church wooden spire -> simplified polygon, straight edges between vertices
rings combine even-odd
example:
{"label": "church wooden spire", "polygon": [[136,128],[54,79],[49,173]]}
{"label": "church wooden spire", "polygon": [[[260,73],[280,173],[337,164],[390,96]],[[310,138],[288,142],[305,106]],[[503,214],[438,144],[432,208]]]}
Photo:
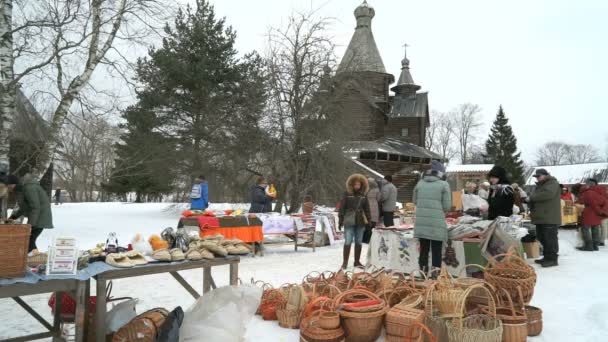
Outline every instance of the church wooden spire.
{"label": "church wooden spire", "polygon": [[357,26],[346,51],[338,68],[336,73],[349,72],[363,72],[368,71],[382,73],[386,73],[384,65],[374,38],[371,27],[372,20],[375,15],[374,9],[365,1],[355,9],[354,14],[357,22]]}

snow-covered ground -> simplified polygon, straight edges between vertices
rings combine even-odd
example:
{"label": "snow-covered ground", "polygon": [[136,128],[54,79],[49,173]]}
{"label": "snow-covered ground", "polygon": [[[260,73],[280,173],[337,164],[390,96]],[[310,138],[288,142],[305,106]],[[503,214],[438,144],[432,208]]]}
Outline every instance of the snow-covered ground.
{"label": "snow-covered ground", "polygon": [[[574,247],[576,236],[575,231],[560,231],[560,267],[543,269],[536,265],[538,273],[538,281],[532,304],[541,307],[544,312],[544,330],[542,335],[529,341],[604,341],[608,335],[608,247],[594,253],[576,251]],[[127,244],[137,232],[146,236],[159,233],[163,228],[176,225],[181,209],[165,204],[146,204],[96,203],[92,204],[67,204],[60,207],[52,207],[56,229],[44,231],[39,240],[39,246],[44,250],[53,235],[74,236],[78,238],[81,248],[88,248],[99,242],[103,242],[109,232],[117,232],[119,242]],[[268,247],[265,257],[243,258],[239,268],[240,278],[246,283],[252,278],[265,281],[277,286],[287,282],[300,282],[305,275],[314,270],[335,270],[341,262],[341,246],[318,248],[317,252],[304,248],[295,253],[292,245]],[[169,274],[115,281],[113,296],[130,296],[139,298],[138,311],[160,306],[172,308],[178,305],[187,308],[193,303],[193,299]],[[10,299],[0,299],[0,339],[42,331],[42,327]],[[276,322],[265,322],[256,316],[249,326],[246,341],[298,341],[298,331],[281,329]],[[50,310],[47,305],[48,295],[26,296],[27,301],[50,321]],[[228,267],[213,268],[213,276],[218,286],[228,285]],[[202,271],[182,271],[184,278],[202,289]]]}

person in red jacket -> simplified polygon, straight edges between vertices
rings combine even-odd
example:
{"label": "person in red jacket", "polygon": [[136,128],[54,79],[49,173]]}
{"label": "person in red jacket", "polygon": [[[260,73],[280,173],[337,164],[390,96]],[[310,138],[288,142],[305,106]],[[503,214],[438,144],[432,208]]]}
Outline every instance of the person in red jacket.
{"label": "person in red jacket", "polygon": [[570,201],[574,202],[574,198],[573,195],[566,186],[562,185],[560,185],[562,193],[561,195],[561,199],[565,201]]}
{"label": "person in red jacket", "polygon": [[587,187],[582,192],[577,202],[577,203],[585,205],[582,215],[582,229],[584,244],[584,246],[576,248],[583,251],[595,251],[599,250],[600,240],[600,226],[605,215],[608,214],[608,201],[605,195],[605,189],[597,184],[599,183],[594,179],[588,179],[586,183]]}

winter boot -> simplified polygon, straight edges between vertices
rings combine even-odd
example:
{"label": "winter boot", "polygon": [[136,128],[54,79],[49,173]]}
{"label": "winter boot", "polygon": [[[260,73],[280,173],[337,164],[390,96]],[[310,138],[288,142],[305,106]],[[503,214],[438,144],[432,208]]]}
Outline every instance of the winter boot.
{"label": "winter boot", "polygon": [[341,269],[345,270],[347,267],[348,262],[350,254],[350,249],[351,251],[350,245],[344,245],[343,250],[343,261]]}
{"label": "winter boot", "polygon": [[355,244],[355,250],[354,259],[355,257],[354,266],[356,268],[364,268],[364,267],[360,262],[360,258],[362,249],[362,245]]}
{"label": "winter boot", "polygon": [[558,264],[557,260],[544,260],[541,265],[544,268],[553,267],[558,266]]}
{"label": "winter boot", "polygon": [[593,244],[593,251],[599,251],[599,243],[595,242]]}
{"label": "winter boot", "polygon": [[580,247],[576,247],[577,250],[584,251],[594,251],[593,244],[592,242],[585,241],[584,246]]}
{"label": "winter boot", "polygon": [[534,260],[534,262],[538,264],[542,264],[544,261],[544,256],[543,258]]}

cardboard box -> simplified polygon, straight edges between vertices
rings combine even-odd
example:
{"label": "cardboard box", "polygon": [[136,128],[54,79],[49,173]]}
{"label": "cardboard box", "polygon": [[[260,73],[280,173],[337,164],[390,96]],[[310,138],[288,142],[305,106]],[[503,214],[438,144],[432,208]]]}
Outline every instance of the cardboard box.
{"label": "cardboard box", "polygon": [[523,245],[526,256],[529,259],[535,259],[540,257],[540,246],[539,244],[536,240],[535,242],[526,242],[522,243]]}

